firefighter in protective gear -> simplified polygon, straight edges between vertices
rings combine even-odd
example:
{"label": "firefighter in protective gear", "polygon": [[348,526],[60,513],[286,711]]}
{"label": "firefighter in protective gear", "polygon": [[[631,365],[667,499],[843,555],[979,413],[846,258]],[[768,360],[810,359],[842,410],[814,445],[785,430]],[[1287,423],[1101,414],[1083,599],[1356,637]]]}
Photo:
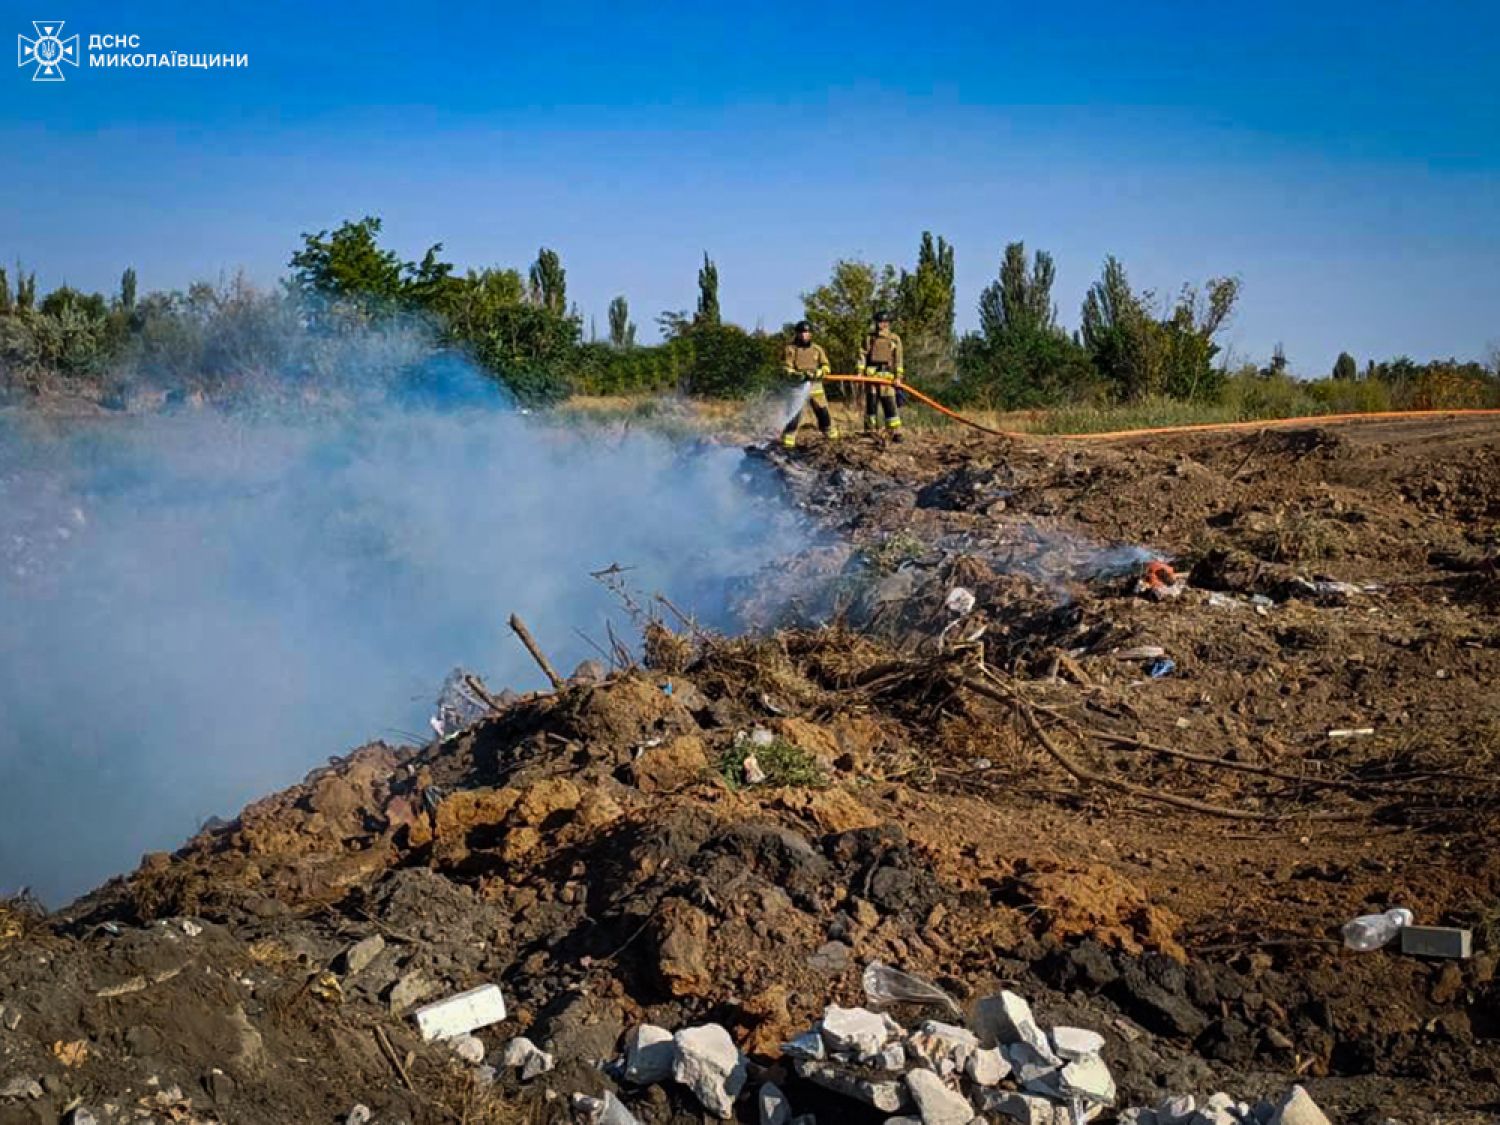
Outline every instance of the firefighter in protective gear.
{"label": "firefighter in protective gear", "polygon": [[[796,324],[794,337],[784,350],[783,368],[788,378],[810,384],[807,402],[815,417],[820,431],[831,440],[838,440],[840,433],[832,421],[823,381],[830,371],[829,359],[824,349],[812,341],[811,326],[806,320]],[[803,408],[799,406],[797,412],[790,420],[783,431],[782,442],[784,446],[790,448],[795,446],[797,432],[803,419]]]}
{"label": "firefighter in protective gear", "polygon": [[886,427],[896,441],[901,441],[901,422],[897,398],[897,388],[904,377],[904,358],[901,338],[890,329],[890,315],[884,311],[876,313],[873,331],[865,338],[859,354],[858,374],[884,381],[879,384],[867,384],[865,388],[865,431],[877,433],[880,428],[880,414],[884,413]]}

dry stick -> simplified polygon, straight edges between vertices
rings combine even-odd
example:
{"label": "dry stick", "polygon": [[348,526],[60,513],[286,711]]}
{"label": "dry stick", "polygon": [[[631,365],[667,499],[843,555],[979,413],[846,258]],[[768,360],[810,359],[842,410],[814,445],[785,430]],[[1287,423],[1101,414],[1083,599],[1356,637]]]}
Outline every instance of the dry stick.
{"label": "dry stick", "polygon": [[701,640],[709,639],[709,634],[698,623],[673,603],[668,597],[658,592],[654,596],[655,600],[662,604],[674,614],[680,622]]}
{"label": "dry stick", "polygon": [[1267,814],[1235,809],[1172,794],[1161,793],[1087,770],[1070,759],[1056,744],[1038,722],[1032,705],[1018,696],[967,677],[961,677],[958,683],[977,694],[1009,706],[1018,711],[1033,735],[1057,764],[1078,781],[1111,789],[1145,800],[1229,819],[1267,821],[1348,819],[1348,815],[1336,813],[1312,814]]}
{"label": "dry stick", "polygon": [[539,647],[525,624],[515,613],[509,617],[509,624],[529,653],[550,681],[554,689],[562,689],[564,682]]}
{"label": "dry stick", "polygon": [[1193,753],[1119,734],[1077,726],[1055,709],[1029,702],[1033,708],[1060,719],[1078,734],[1109,743],[1150,752],[1193,763],[1282,780],[1301,786],[1362,792],[1373,792],[1386,796],[1432,796],[1431,790],[1397,786],[1389,782],[1375,781],[1366,782],[1343,779],[1326,779],[1311,777],[1258,764],[1237,762],[1226,758]]}
{"label": "dry stick", "polygon": [[463,683],[488,707],[497,713],[506,709],[488,691],[474,674],[465,674]]}
{"label": "dry stick", "polygon": [[417,1093],[406,1069],[394,1051],[382,1028],[376,1026],[373,1030],[382,1049],[410,1092]]}

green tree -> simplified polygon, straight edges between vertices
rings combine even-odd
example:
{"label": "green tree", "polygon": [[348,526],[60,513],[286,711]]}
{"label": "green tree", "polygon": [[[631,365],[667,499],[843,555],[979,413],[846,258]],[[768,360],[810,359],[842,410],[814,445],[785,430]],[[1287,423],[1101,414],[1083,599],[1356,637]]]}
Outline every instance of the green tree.
{"label": "green tree", "polygon": [[703,265],[698,272],[699,297],[694,322],[700,325],[718,325],[721,321],[721,314],[719,296],[719,277],[716,265],[705,252]]}
{"label": "green tree", "polygon": [[617,348],[626,348],[633,347],[635,343],[636,327],[630,320],[627,298],[620,294],[611,301],[608,309],[609,335],[610,343]]}
{"label": "green tree", "polygon": [[531,302],[559,317],[565,316],[567,308],[566,295],[566,276],[559,255],[549,248],[542,247],[535,262],[531,267],[529,277]]}
{"label": "green tree", "polygon": [[979,300],[980,331],[991,341],[1056,332],[1056,310],[1052,295],[1056,270],[1051,255],[1044,251],[1037,251],[1032,265],[1028,267],[1024,242],[1008,243],[1003,256],[998,279],[983,290]]}
{"label": "green tree", "polygon": [[1341,381],[1354,381],[1358,375],[1358,367],[1355,358],[1346,351],[1341,351],[1337,358],[1332,371],[1332,378]]}
{"label": "green tree", "polygon": [[721,398],[743,397],[772,384],[778,378],[781,343],[779,339],[751,334],[736,325],[706,322],[694,325],[688,336],[693,348],[693,357],[685,389],[688,393]]}
{"label": "green tree", "polygon": [[13,310],[14,300],[10,285],[8,274],[4,267],[0,267],[0,315],[8,314]]}
{"label": "green tree", "polygon": [[828,352],[835,371],[852,372],[856,366],[858,349],[870,327],[875,312],[894,303],[896,274],[892,266],[877,267],[859,260],[841,260],[834,263],[829,282],[802,295],[804,316],[812,326],[817,337]]}
{"label": "green tree", "polygon": [[940,236],[935,239],[930,232],[923,232],[914,272],[902,271],[896,284],[895,315],[904,346],[907,369],[914,377],[932,380],[950,377],[953,372],[955,300],[954,248]]}
{"label": "green tree", "polygon": [[979,301],[980,333],[966,337],[959,346],[960,397],[1004,409],[1032,407],[1079,399],[1091,392],[1098,378],[1087,353],[1057,325],[1052,290],[1056,271],[1050,254],[1039,250],[1029,265],[1023,242],[1009,243],[1001,259],[998,278],[982,291]]}
{"label": "green tree", "polygon": [[382,220],[371,215],[357,221],[347,221],[331,234],[326,230],[313,234],[303,234],[303,248],[292,255],[293,284],[304,293],[330,299],[347,299],[363,304],[391,304],[403,297],[404,276],[410,268],[392,251],[380,247],[378,243]]}
{"label": "green tree", "polygon": [[127,268],[122,275],[120,291],[120,307],[127,315],[135,310],[137,298],[137,277],[134,268]]}
{"label": "green tree", "polygon": [[27,311],[34,309],[36,301],[36,279],[34,271],[29,274],[23,271],[18,271],[15,306],[18,310]]}

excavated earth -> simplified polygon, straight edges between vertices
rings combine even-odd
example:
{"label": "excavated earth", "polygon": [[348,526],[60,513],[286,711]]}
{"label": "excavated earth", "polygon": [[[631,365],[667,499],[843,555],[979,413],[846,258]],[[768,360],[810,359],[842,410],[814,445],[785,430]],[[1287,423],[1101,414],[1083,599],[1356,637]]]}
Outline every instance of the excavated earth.
{"label": "excavated earth", "polygon": [[[498,699],[488,717],[432,745],[362,747],[55,914],[0,906],[0,1085],[34,1078],[39,1096],[0,1097],[0,1122],[54,1122],[84,1108],[99,1121],[337,1122],[361,1102],[382,1122],[567,1122],[570,1094],[617,1089],[600,1067],[632,1025],[721,1022],[802,1111],[824,1122],[864,1121],[855,1106],[788,1076],[778,1047],[833,1003],[862,1004],[861,969],[877,959],[932,980],[963,1005],[1004,985],[1031,999],[1041,1020],[1099,1029],[1125,1106],[1222,1089],[1249,1101],[1301,1081],[1335,1121],[1483,1122],[1500,1116],[1500,850],[1492,846],[1500,811],[1500,421],[1460,419],[1074,441],[919,434],[898,447],[865,440],[748,455],[825,532],[818,545],[745,586],[745,637],[713,637],[680,620],[645,623],[641,665],[580,675],[556,692]],[[491,1052],[523,1033],[557,1056],[551,1074],[484,1087],[444,1047],[420,1042],[410,1007],[493,980],[506,993],[509,1019],[479,1032]],[[1391,905],[1408,906],[1422,923],[1470,927],[1476,955],[1460,962],[1341,948],[1341,923]],[[617,1092],[643,1123],[702,1121],[692,1097],[673,1085]],[[755,730],[787,771],[747,786],[741,765]],[[1143,578],[1156,559],[1185,579],[1170,597]]]}

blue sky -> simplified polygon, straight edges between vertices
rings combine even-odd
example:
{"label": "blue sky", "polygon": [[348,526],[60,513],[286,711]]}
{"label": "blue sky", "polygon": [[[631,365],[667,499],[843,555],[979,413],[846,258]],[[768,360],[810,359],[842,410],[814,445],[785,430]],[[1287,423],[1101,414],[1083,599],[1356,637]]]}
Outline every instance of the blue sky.
{"label": "blue sky", "polygon": [[718,261],[726,316],[771,328],[799,314],[798,294],[821,281],[838,256],[909,264],[924,228],[956,244],[961,328],[974,325],[974,303],[1010,239],[1055,254],[1060,315],[1069,326],[1106,253],[1121,257],[1137,285],[1171,293],[1184,282],[1238,273],[1245,295],[1226,338],[1238,357],[1261,360],[1282,340],[1295,370],[1321,375],[1343,347],[1360,357],[1484,357],[1500,333],[1500,4],[1447,3],[1071,4],[600,4],[307,7],[292,4],[119,6],[67,1],[45,10],[8,4],[10,29],[29,34],[36,15],[66,19],[68,34],[139,34],[142,49],[249,53],[248,70],[74,70],[64,84],[33,84],[16,68],[0,102],[0,259],[33,265],[42,283],[112,288],[123,265],[135,265],[144,288],[173,288],[243,269],[258,282],[279,278],[300,234],[368,213],[382,216],[391,245],[411,257],[438,240],[460,266],[526,265],[544,243],[562,253],[572,299],[603,328],[608,299],[624,292],[645,336],[657,311],[691,306],[702,251]]}

